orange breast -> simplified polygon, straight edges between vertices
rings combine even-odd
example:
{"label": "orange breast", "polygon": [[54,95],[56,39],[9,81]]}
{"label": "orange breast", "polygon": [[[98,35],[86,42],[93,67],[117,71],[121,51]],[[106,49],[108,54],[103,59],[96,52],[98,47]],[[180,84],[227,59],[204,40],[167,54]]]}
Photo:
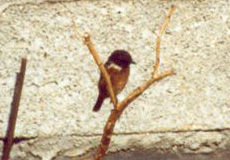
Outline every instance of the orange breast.
{"label": "orange breast", "polygon": [[[113,89],[115,93],[115,94],[119,94],[124,88],[127,83],[130,72],[130,68],[128,67],[124,68],[120,70],[115,69],[111,67],[112,68],[108,68],[107,71],[109,73],[111,82],[113,87]],[[101,75],[100,79],[99,86],[98,86],[100,91],[105,93],[106,96],[109,96],[109,94],[107,90],[106,82],[105,81],[102,77]]]}
{"label": "orange breast", "polygon": [[110,72],[111,77],[110,77],[113,88],[115,93],[118,94],[121,92],[127,83],[130,72],[130,71],[129,67],[125,68],[120,70],[120,71],[112,69],[109,69],[109,74]]}

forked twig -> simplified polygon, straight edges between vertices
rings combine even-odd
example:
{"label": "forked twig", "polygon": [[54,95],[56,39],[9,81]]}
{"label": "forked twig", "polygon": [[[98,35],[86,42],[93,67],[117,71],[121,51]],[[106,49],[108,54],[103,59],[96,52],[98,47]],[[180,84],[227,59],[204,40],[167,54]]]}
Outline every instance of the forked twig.
{"label": "forked twig", "polygon": [[9,158],[10,152],[12,147],[13,137],[14,139],[14,134],[16,123],[18,112],[21,96],[24,79],[26,68],[26,64],[27,60],[23,58],[21,61],[21,66],[20,71],[21,72],[17,73],[15,86],[14,90],[13,101],[12,101],[10,114],[7,131],[6,136],[6,140],[4,144],[3,152],[2,156],[2,160],[8,160]]}
{"label": "forked twig", "polygon": [[[110,115],[104,128],[104,130],[101,141],[101,144],[100,144],[96,154],[95,155],[94,160],[100,160],[105,154],[108,149],[112,135],[116,122],[117,121],[124,110],[128,105],[145,91],[151,84],[164,78],[167,76],[172,75],[174,74],[174,70],[167,70],[160,74],[156,74],[159,67],[160,57],[160,47],[161,37],[165,31],[167,25],[172,14],[176,7],[172,6],[171,7],[169,13],[161,28],[160,33],[157,37],[155,51],[156,49],[156,63],[153,69],[152,75],[150,79],[144,84],[140,86],[137,88],[132,92],[121,102],[117,104],[117,106],[114,104],[115,109],[112,111]],[[113,90],[111,84],[109,77],[101,61],[98,56],[98,55],[88,35],[88,36],[85,36],[85,42],[87,45],[89,49],[101,71],[104,78],[108,78],[108,80],[106,80],[107,85],[108,85],[110,90]],[[115,94],[110,92],[110,97],[115,96],[116,98]]]}

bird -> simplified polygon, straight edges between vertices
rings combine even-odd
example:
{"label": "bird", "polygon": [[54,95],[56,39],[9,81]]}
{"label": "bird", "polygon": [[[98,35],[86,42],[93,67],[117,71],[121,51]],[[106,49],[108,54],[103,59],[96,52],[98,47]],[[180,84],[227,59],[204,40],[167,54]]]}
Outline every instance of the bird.
{"label": "bird", "polygon": [[[129,52],[128,52],[124,50],[116,50],[114,51],[113,51],[104,65],[107,72],[109,76],[112,86],[114,93],[117,95],[124,89],[128,81],[128,80],[130,73],[130,64],[136,64],[136,62],[134,62]],[[108,91],[106,82],[101,73],[98,83],[98,88],[99,92],[98,97],[96,103],[93,108],[94,113],[95,112],[99,111],[102,105],[104,100],[109,97],[109,91]]]}

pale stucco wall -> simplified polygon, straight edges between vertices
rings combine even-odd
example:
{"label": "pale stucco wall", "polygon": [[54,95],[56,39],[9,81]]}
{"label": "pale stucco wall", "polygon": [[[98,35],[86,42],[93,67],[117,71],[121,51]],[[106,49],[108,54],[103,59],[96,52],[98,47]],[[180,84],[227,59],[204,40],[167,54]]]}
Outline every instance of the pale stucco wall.
{"label": "pale stucco wall", "polygon": [[[116,135],[112,138],[110,151],[116,151],[120,149],[127,149],[137,146],[148,148],[160,147],[178,149],[171,146],[181,146],[184,153],[207,153],[229,146],[230,112],[230,66],[230,0],[215,0],[189,1],[181,0],[169,1],[155,0],[135,1],[121,0],[111,1],[107,0],[89,1],[82,0],[78,1],[53,1],[13,0],[0,2],[0,117],[0,137],[4,137],[7,124],[16,73],[19,69],[21,57],[26,57],[28,61],[27,69],[15,135],[19,137],[37,137],[33,140],[24,141],[14,146],[12,153],[12,158],[26,157],[30,159],[49,160],[58,155],[78,156],[91,151],[98,145],[104,125],[112,107],[108,99],[104,104],[101,111],[93,114],[92,109],[97,97],[97,83],[99,72],[87,48],[82,41],[80,33],[89,32],[92,39],[104,62],[114,49],[124,49],[130,52],[137,63],[131,70],[130,80],[126,88],[119,97],[123,98],[131,91],[146,80],[150,75],[155,55],[154,48],[156,36],[153,32],[158,33],[160,27],[171,4],[177,5],[177,9],[171,20],[162,41],[161,50],[162,54],[161,69],[175,68],[177,74],[153,85],[140,97],[129,106],[120,119],[115,128]],[[74,31],[72,20],[77,23],[79,34]],[[186,129],[188,132],[179,132]]]}

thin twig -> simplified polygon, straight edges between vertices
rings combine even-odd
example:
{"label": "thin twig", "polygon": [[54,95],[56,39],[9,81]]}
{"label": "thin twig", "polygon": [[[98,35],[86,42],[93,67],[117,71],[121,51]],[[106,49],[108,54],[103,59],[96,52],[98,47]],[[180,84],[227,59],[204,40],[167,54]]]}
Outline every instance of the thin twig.
{"label": "thin twig", "polygon": [[12,147],[13,137],[14,139],[14,134],[16,123],[18,112],[21,96],[24,79],[26,68],[26,64],[27,60],[23,58],[21,61],[21,64],[20,73],[17,73],[15,86],[14,90],[13,101],[12,101],[10,114],[7,131],[6,136],[6,141],[4,144],[3,152],[2,156],[2,160],[8,160],[9,158],[10,152]]}
{"label": "thin twig", "polygon": [[157,35],[156,44],[155,46],[156,56],[155,64],[153,68],[153,72],[152,75],[153,77],[157,75],[158,67],[159,69],[160,59],[160,48],[161,38],[163,35],[169,22],[172,15],[175,9],[175,7],[173,4],[170,9],[169,14],[167,15],[165,20],[162,26],[161,27],[159,35]]}
{"label": "thin twig", "polygon": [[94,46],[91,40],[89,35],[88,34],[84,36],[86,45],[87,45],[90,52],[93,56],[95,61],[99,67],[103,77],[106,81],[107,86],[109,93],[110,96],[113,104],[116,109],[115,105],[116,107],[117,103],[117,99],[113,90],[109,75],[108,74],[98,54],[94,47]]}
{"label": "thin twig", "polygon": [[83,32],[80,30],[80,28],[76,23],[72,17],[72,23],[74,30],[75,33],[77,33],[77,36],[75,37],[78,37],[81,41],[84,36]]}

